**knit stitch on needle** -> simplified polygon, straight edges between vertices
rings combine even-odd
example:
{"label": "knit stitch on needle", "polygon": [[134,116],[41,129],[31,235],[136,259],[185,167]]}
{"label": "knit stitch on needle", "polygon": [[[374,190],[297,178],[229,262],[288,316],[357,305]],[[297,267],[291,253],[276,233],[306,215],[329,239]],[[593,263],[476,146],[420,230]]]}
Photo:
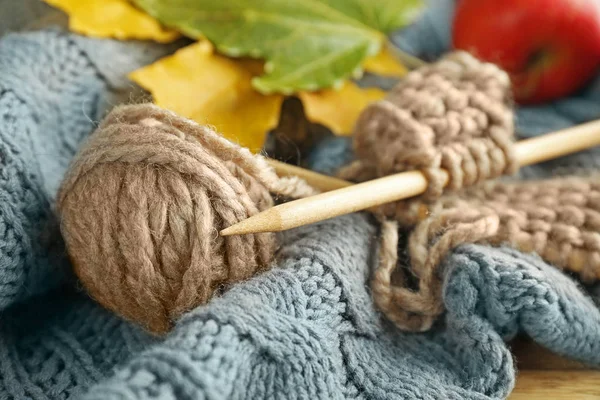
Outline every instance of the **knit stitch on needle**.
{"label": "knit stitch on needle", "polygon": [[[444,181],[434,173],[440,165],[449,171],[449,190],[455,190],[516,169],[511,154],[508,136],[497,133],[512,131],[512,114],[491,93],[482,88],[479,99],[474,99],[472,89],[455,90],[464,83],[450,80],[445,82],[436,76],[424,79],[418,70],[412,79],[403,79],[391,92],[387,100],[369,107],[360,119],[355,132],[354,147],[357,160],[340,171],[343,177],[360,180],[411,169],[422,169],[430,181],[428,193],[418,199],[382,206],[382,214],[397,222],[383,222],[382,254],[381,263],[373,281],[374,297],[387,316],[403,329],[427,330],[442,311],[440,263],[452,248],[468,242],[483,242],[497,245],[508,244],[527,252],[534,251],[556,266],[576,273],[587,283],[598,279],[598,245],[600,238],[595,220],[598,213],[593,178],[535,182],[470,189],[459,195],[449,193],[437,202]],[[598,80],[571,98],[536,107],[518,107],[515,112],[517,134],[526,137],[600,117],[597,99],[599,92]],[[427,9],[422,19],[391,39],[405,50],[429,60],[439,57],[448,46],[452,1],[440,0]],[[598,148],[586,151],[534,166],[524,168],[518,173],[522,177],[549,177],[576,173],[585,175],[598,168]],[[505,100],[509,99],[507,80],[497,73],[477,78],[481,67],[466,78],[467,84],[476,88],[478,82],[496,83],[495,87]],[[414,229],[408,241],[408,257],[398,257],[398,228]],[[423,69],[436,71],[440,61]],[[442,77],[455,77],[447,71],[439,71]]]}
{"label": "knit stitch on needle", "polygon": [[[382,206],[379,213],[383,218],[381,262],[373,281],[373,293],[377,303],[387,316],[401,328],[418,331],[427,330],[442,311],[441,282],[438,278],[437,267],[449,250],[463,243],[489,237],[498,224],[497,218],[480,208],[476,214],[473,209],[457,210],[451,218],[440,218],[429,224],[428,235],[417,227],[409,242],[410,272],[418,281],[416,291],[407,288],[407,282],[401,270],[396,268],[398,248],[398,224],[386,220],[398,221],[405,229],[417,224],[429,207],[438,203],[448,178],[448,190],[455,191],[505,174],[514,173],[518,167],[513,150],[513,117],[510,105],[510,82],[507,74],[494,65],[481,62],[465,52],[455,52],[447,55],[437,62],[412,71],[382,100],[369,105],[361,114],[355,127],[353,140],[357,160],[340,170],[341,177],[360,181],[402,171],[421,170],[428,179],[428,190],[417,198]],[[430,238],[446,228],[449,230],[434,245],[429,243]],[[392,282],[392,273],[398,274],[397,284]]]}
{"label": "knit stitch on needle", "polygon": [[[588,86],[570,96],[550,103],[531,106],[521,106],[516,108],[515,115],[516,135],[520,138],[526,138],[567,128],[573,125],[600,118],[600,73]],[[391,42],[406,52],[430,62],[435,60],[451,49],[451,35],[452,21],[457,0],[436,0],[429,2],[422,16],[407,28],[393,33],[390,38]],[[586,169],[600,169],[600,146],[540,164],[521,169],[520,176],[530,178],[552,177],[558,174],[563,175],[573,173],[579,173]]]}
{"label": "knit stitch on needle", "polygon": [[422,170],[428,179],[429,187],[424,197],[431,199],[438,197],[442,192],[444,180],[439,169],[447,169],[450,177],[448,187],[454,190],[505,174],[514,173],[518,167],[513,153],[512,144],[514,127],[510,96],[510,82],[507,74],[494,65],[480,62],[466,52],[455,52],[447,55],[439,61],[411,72],[390,91],[384,100],[369,105],[361,114],[354,129],[353,143],[357,161],[339,172],[342,177],[363,180],[412,169]]}

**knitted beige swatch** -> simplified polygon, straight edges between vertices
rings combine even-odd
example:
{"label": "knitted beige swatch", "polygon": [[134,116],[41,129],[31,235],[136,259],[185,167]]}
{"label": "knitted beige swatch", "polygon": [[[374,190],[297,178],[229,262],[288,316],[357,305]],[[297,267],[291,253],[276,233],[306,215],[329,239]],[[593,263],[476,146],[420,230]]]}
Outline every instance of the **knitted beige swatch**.
{"label": "knitted beige swatch", "polygon": [[430,185],[425,197],[430,199],[442,195],[443,181],[439,171],[442,167],[450,173],[449,189],[454,190],[505,174],[515,172],[518,168],[512,148],[513,132],[514,128],[510,94],[510,82],[507,74],[492,64],[480,62],[465,52],[456,52],[448,55],[440,61],[411,72],[390,92],[386,99],[370,105],[360,116],[354,129],[354,150],[359,160],[339,172],[341,176],[350,179],[364,180],[409,170],[422,170],[428,178]]}
{"label": "knitted beige swatch", "polygon": [[[586,283],[600,279],[600,184],[597,177],[572,177],[540,181],[496,182],[489,180],[518,170],[513,150],[513,119],[508,76],[495,66],[480,62],[465,52],[454,52],[438,62],[411,73],[382,101],[371,105],[360,117],[355,130],[354,144],[359,160],[339,171],[342,177],[357,180],[363,180],[402,171],[420,169],[426,174],[430,183],[426,193],[416,198],[383,206],[378,210],[382,223],[380,261],[372,281],[373,296],[378,307],[400,328],[415,331],[428,330],[443,310],[441,264],[450,250],[464,243],[485,243],[495,245],[508,245],[526,252],[535,252],[554,266],[577,273]],[[398,229],[411,231],[408,240],[408,265],[399,265],[398,248]],[[442,168],[448,171],[450,179],[446,193],[442,195],[444,179],[439,173]]]}
{"label": "knitted beige swatch", "polygon": [[[461,243],[491,237],[498,228],[498,215],[486,208],[454,208],[439,199],[444,189],[443,168],[449,175],[448,191],[452,192],[518,170],[512,145],[514,127],[510,93],[510,82],[507,74],[494,65],[481,62],[464,52],[454,52],[435,63],[409,73],[390,93],[387,98],[371,105],[360,116],[354,131],[354,147],[358,160],[341,170],[339,176],[359,181],[409,170],[421,170],[428,178],[429,186],[425,194],[414,199],[381,206],[382,231],[381,262],[375,273],[372,287],[376,303],[389,318],[401,328],[416,331],[427,330],[442,311],[441,284],[436,268],[449,249]],[[408,288],[404,270],[396,268],[398,247],[398,224],[404,228],[416,226],[409,243],[410,261],[410,272],[417,280],[418,289],[414,292]],[[420,222],[431,210],[444,212]],[[449,227],[449,231],[438,237],[440,230]]]}

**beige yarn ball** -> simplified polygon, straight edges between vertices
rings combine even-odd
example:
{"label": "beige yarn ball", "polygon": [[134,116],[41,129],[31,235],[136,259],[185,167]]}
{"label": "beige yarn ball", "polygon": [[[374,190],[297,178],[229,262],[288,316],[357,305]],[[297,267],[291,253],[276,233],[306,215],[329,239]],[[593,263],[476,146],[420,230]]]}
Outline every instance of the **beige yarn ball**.
{"label": "beige yarn ball", "polygon": [[226,140],[210,129],[151,105],[136,105],[117,108],[105,119],[72,163],[59,192],[57,205],[61,220],[61,228],[76,274],[91,296],[107,308],[155,333],[165,333],[182,313],[206,302],[228,285],[248,278],[268,267],[276,248],[275,235],[267,233],[221,237],[220,230],[272,206],[273,201],[268,189],[277,178],[262,159]]}

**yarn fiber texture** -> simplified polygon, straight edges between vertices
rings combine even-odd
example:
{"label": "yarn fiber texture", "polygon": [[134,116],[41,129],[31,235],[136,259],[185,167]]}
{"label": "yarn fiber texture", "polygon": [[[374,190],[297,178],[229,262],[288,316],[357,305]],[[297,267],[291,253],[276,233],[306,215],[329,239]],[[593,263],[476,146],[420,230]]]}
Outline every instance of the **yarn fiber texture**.
{"label": "yarn fiber texture", "polygon": [[[421,169],[429,179],[428,192],[418,198],[381,207],[382,229],[380,264],[374,275],[372,285],[375,301],[389,319],[402,329],[421,331],[429,329],[443,310],[441,264],[452,249],[464,243],[484,242],[495,245],[509,245],[526,252],[535,252],[556,266],[577,273],[585,282],[593,282],[600,277],[600,200],[596,183],[597,174],[590,178],[565,178],[533,182],[497,183],[488,184],[485,180],[516,171],[517,166],[512,147],[513,128],[508,76],[496,67],[479,61],[463,52],[454,52],[440,61],[416,71],[395,87],[386,99],[367,108],[357,122],[353,146],[359,159],[341,170],[341,175],[359,180],[406,170]],[[398,257],[399,229],[412,230],[407,243],[408,257]],[[449,178],[449,192],[441,197],[445,179],[439,172],[441,168],[447,169]]]}
{"label": "yarn fiber texture", "polygon": [[[525,252],[534,252],[553,265],[578,275],[584,282],[592,283],[600,279],[600,195],[597,175],[587,178],[571,177],[522,182],[492,182],[466,189],[458,194],[445,195],[427,209],[428,218],[422,219],[421,210],[414,208],[414,215],[405,214],[404,219],[419,220],[410,234],[407,247],[408,260],[398,258],[398,230],[402,228],[401,222],[385,220],[382,227],[382,249],[379,267],[375,273],[372,285],[375,299],[389,318],[402,328],[412,330],[426,329],[443,310],[441,265],[452,249],[462,244],[481,242],[498,246],[507,245]],[[410,287],[408,273],[417,283],[418,287],[415,291]]]}
{"label": "yarn fiber texture", "polygon": [[[165,48],[148,44],[138,44],[138,48],[131,44],[82,38],[55,29],[23,34],[9,34],[0,39],[0,311],[14,303],[51,289],[64,282],[70,277],[70,267],[66,258],[57,220],[53,211],[57,189],[65,171],[80,142],[89,134],[96,120],[100,119],[109,105],[129,85],[121,79],[112,81],[109,76],[121,75],[130,68],[145,65],[166,52]],[[0,3],[0,19],[4,20],[15,10],[15,19],[24,22],[27,18],[26,10],[37,15],[41,8],[36,2],[4,2]],[[102,64],[101,59],[112,59],[112,64]]]}
{"label": "yarn fiber texture", "polygon": [[276,248],[275,235],[271,233],[225,236],[219,235],[219,231],[272,206],[273,202],[269,190],[280,191],[282,182],[268,167],[263,159],[228,141],[212,130],[152,105],[120,106],[110,113],[75,158],[59,191],[57,206],[60,214],[62,232],[77,275],[93,298],[123,317],[138,322],[151,332],[164,333],[181,314],[207,301],[227,285],[247,279],[268,267]]}
{"label": "yarn fiber texture", "polygon": [[[530,106],[520,106],[515,109],[515,117],[516,135],[520,138],[526,138],[563,129],[592,120],[600,118],[600,73],[588,86],[570,96],[545,104]],[[451,38],[452,20],[457,0],[436,0],[429,3],[421,17],[408,27],[394,33],[390,37],[390,41],[406,52],[427,61],[432,61],[436,60],[451,49]],[[600,169],[600,147],[593,148],[538,164],[521,168],[518,175],[530,179],[577,173],[587,169]]]}
{"label": "yarn fiber texture", "polygon": [[446,224],[451,226],[442,234],[447,234],[454,228],[448,222],[455,218],[464,220],[465,210],[480,214],[479,218],[485,219],[491,216],[498,221],[487,225],[495,228],[482,234],[481,240],[496,245],[510,245],[524,252],[535,252],[549,263],[578,275],[582,281],[589,284],[600,279],[600,184],[598,174],[586,177],[572,176],[523,182],[490,182],[480,187],[469,188],[455,196],[447,196],[438,203],[439,211],[430,210],[431,218],[419,228],[422,242],[427,243],[436,242],[431,236],[440,233],[439,225]]}
{"label": "yarn fiber texture", "polygon": [[254,399],[277,398],[342,399],[504,399],[514,386],[515,368],[510,350],[504,342],[522,331],[553,351],[600,367],[600,311],[574,281],[537,258],[512,250],[476,245],[461,246],[444,261],[444,299],[447,311],[439,328],[423,334],[404,333],[382,320],[374,305],[368,285],[377,248],[375,223],[364,214],[346,216],[285,232],[277,259],[277,267],[234,286],[231,290],[183,316],[165,338],[155,339],[134,324],[124,321],[78,292],[54,291],[5,311],[0,328],[0,398],[63,399]]}

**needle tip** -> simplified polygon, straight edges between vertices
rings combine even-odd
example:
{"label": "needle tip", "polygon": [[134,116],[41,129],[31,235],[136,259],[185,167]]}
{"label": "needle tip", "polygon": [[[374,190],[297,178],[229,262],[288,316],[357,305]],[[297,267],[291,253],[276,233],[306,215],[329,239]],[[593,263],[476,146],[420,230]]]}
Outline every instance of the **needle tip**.
{"label": "needle tip", "polygon": [[236,233],[236,225],[233,225],[220,231],[220,235],[222,236],[226,236],[235,235]]}
{"label": "needle tip", "polygon": [[264,211],[239,222],[220,231],[220,236],[226,236],[257,233],[280,231],[282,228],[281,223],[281,219],[273,208]]}

